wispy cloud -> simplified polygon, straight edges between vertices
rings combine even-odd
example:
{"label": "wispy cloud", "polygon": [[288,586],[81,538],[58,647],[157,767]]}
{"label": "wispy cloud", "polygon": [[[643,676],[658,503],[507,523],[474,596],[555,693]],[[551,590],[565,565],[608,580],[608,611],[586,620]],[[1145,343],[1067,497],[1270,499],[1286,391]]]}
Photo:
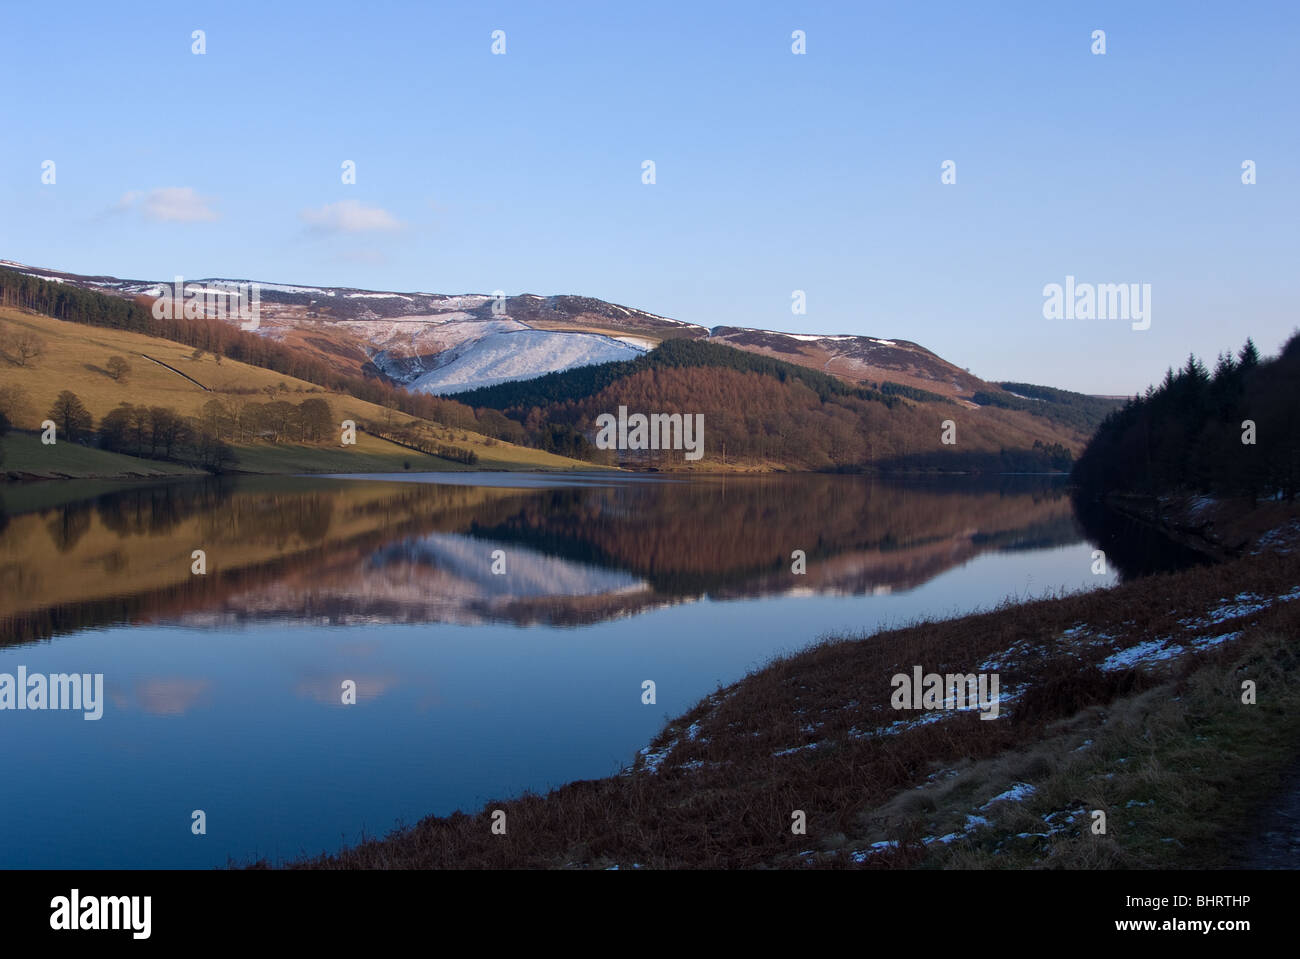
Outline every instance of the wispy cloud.
{"label": "wispy cloud", "polygon": [[402,225],[390,212],[378,207],[368,207],[355,200],[343,200],[315,209],[303,210],[300,214],[301,219],[316,231],[326,233],[346,233],[385,232],[399,229]]}
{"label": "wispy cloud", "polygon": [[181,715],[197,704],[204,697],[211,685],[207,679],[165,678],[156,678],[139,682],[136,686],[136,694],[139,704],[144,711],[157,715]]}
{"label": "wispy cloud", "polygon": [[213,221],[220,217],[210,206],[210,198],[201,197],[192,187],[162,187],[144,191],[127,191],[109,212],[122,213],[137,209],[147,219],[159,222],[179,222],[183,223]]}

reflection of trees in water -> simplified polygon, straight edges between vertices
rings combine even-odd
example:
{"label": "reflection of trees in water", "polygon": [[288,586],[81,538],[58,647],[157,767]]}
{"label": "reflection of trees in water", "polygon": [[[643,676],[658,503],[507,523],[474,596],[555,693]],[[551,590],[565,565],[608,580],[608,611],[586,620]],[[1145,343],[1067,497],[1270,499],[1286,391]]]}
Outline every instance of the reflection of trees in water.
{"label": "reflection of trees in water", "polygon": [[[1038,477],[899,479],[801,475],[622,484],[600,487],[521,490],[426,484],[365,484],[242,479],[136,488],[98,497],[93,507],[117,541],[96,532],[75,547],[89,513],[84,505],[50,517],[50,533],[75,562],[92,563],[104,573],[98,592],[73,603],[58,589],[38,608],[40,589],[5,587],[9,595],[24,597],[15,640],[131,618],[207,608],[229,596],[279,585],[296,595],[338,563],[350,569],[351,587],[366,576],[365,559],[381,556],[384,547],[433,532],[456,533],[520,544],[546,555],[634,574],[663,595],[770,589],[772,576],[787,584],[792,549],[803,549],[811,562],[835,559],[835,587],[857,589],[860,581],[921,581],[982,550],[1023,548],[1076,541],[1062,482]],[[228,564],[216,575],[189,577],[133,595],[133,572],[157,550],[216,544],[262,546],[241,558],[226,550]],[[620,601],[587,598],[578,603],[586,617],[625,611]],[[0,577],[11,584],[24,576],[20,569],[0,569]]]}
{"label": "reflection of trees in water", "polygon": [[665,593],[689,592],[732,585],[748,577],[789,569],[791,551],[802,548],[810,561],[848,552],[905,550],[943,541],[969,541],[981,535],[987,548],[1000,548],[1018,541],[1020,530],[1040,544],[1057,545],[1078,540],[1060,477],[969,477],[898,480],[860,477],[803,475],[796,477],[762,477],[541,492],[495,523],[481,518],[469,528],[472,535],[522,544],[551,555],[637,573]]}
{"label": "reflection of trees in water", "polygon": [[[0,646],[171,611],[177,614],[205,606],[221,596],[274,582],[294,571],[309,573],[350,550],[364,556],[405,535],[462,530],[477,516],[521,495],[519,491],[403,484],[364,487],[354,482],[312,487],[309,481],[224,480],[130,488],[64,508],[16,515],[0,563]],[[152,567],[154,554],[181,549],[185,558],[173,583],[146,588],[133,582],[132,570]],[[260,549],[226,551],[222,568],[200,577],[188,575],[190,549],[219,543]],[[24,543],[43,528],[50,533],[61,557],[59,564],[36,567],[24,554]],[[67,579],[53,574],[71,565],[101,574],[78,601],[68,601]],[[102,529],[82,538],[95,515],[115,538],[105,541]]]}
{"label": "reflection of trees in water", "polygon": [[211,540],[256,545],[271,545],[281,549],[296,538],[306,543],[320,543],[329,532],[337,493],[316,491],[309,493],[236,496],[227,501],[221,510],[203,516],[204,537]]}
{"label": "reflection of trees in water", "polygon": [[120,491],[101,495],[94,501],[99,517],[105,527],[123,537],[135,535],[160,535],[168,532],[190,517],[215,510],[228,500],[232,493],[232,483],[227,479],[214,479],[209,481],[179,483]]}
{"label": "reflection of trees in water", "polygon": [[1107,563],[1117,571],[1121,580],[1125,582],[1155,573],[1175,571],[1211,562],[1207,557],[1168,538],[1149,525],[1110,509],[1090,496],[1078,492],[1072,497],[1075,513],[1086,538],[1105,552]]}
{"label": "reflection of trees in water", "polygon": [[56,547],[60,553],[65,553],[72,549],[85,533],[90,529],[93,511],[92,506],[84,503],[65,506],[51,511],[54,515],[47,521],[47,528]]}
{"label": "reflection of trees in water", "polygon": [[239,490],[233,480],[217,478],[212,481],[149,487],[101,495],[94,503],[103,526],[121,536],[162,536],[196,516],[202,519],[202,534],[206,540],[282,546],[296,537],[307,543],[318,543],[328,535],[337,491],[269,491]]}

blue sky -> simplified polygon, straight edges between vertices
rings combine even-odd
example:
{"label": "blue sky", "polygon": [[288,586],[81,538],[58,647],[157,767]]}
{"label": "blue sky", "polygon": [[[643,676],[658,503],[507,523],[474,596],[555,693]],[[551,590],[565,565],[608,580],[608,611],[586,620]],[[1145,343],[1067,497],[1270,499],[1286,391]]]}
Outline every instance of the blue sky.
{"label": "blue sky", "polygon": [[[10,6],[0,44],[0,257],[62,270],[146,279],[211,276],[428,292],[582,293],[700,324],[910,338],[988,379],[1028,380],[1092,392],[1135,393],[1192,351],[1210,357],[1250,336],[1271,353],[1297,325],[1300,200],[1300,6],[1288,3],[892,4],[706,3],[374,3],[67,4]],[[1044,320],[1042,288],[1069,275],[1084,283],[1151,283],[1151,329],[1137,333],[1123,320]],[[1242,161],[1256,162],[1257,184],[1241,184]],[[492,55],[492,31],[506,31],[506,55]],[[807,54],[791,53],[793,30],[806,31]],[[957,183],[940,183],[942,161],[956,162]],[[1106,55],[1091,53],[1094,29],[1106,30]],[[807,314],[790,312],[795,289],[807,292]],[[356,162],[357,184],[341,183],[342,161]],[[191,53],[193,30],[206,31],[206,54]],[[656,162],[656,184],[642,184],[642,161]],[[56,183],[41,183],[43,161],[55,160]]]}

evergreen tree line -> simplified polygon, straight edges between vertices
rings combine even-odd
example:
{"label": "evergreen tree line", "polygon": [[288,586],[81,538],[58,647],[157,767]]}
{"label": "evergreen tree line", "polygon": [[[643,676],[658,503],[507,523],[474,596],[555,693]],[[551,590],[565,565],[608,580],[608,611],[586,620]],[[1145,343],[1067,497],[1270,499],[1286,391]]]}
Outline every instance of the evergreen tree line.
{"label": "evergreen tree line", "polygon": [[1007,393],[996,393],[989,391],[976,391],[971,398],[977,404],[1027,412],[1075,429],[1086,434],[1094,432],[1105,418],[1121,405],[1120,401],[1026,383],[1004,382],[998,384]]}
{"label": "evergreen tree line", "polygon": [[1300,489],[1300,335],[1294,333],[1276,358],[1263,361],[1250,338],[1236,355],[1220,354],[1212,372],[1193,354],[1179,371],[1169,369],[1161,383],[1134,397],[1105,419],[1074,466],[1073,479],[1083,492],[1094,497],[1113,492],[1157,495],[1177,491],[1230,496],[1295,498]]}
{"label": "evergreen tree line", "polygon": [[915,387],[890,381],[885,381],[880,384],[879,389],[884,396],[902,396],[917,402],[938,403],[950,405],[955,405],[951,399],[936,393]]}
{"label": "evergreen tree line", "polygon": [[652,351],[635,359],[587,366],[526,380],[505,383],[455,394],[456,399],[472,407],[494,409],[518,416],[530,408],[581,400],[594,395],[622,380],[644,371],[706,367],[758,374],[774,378],[780,383],[799,382],[811,390],[823,402],[839,398],[853,398],[877,402],[892,410],[899,400],[875,389],[851,386],[831,375],[780,360],[718,344],[681,338],[665,340]]}

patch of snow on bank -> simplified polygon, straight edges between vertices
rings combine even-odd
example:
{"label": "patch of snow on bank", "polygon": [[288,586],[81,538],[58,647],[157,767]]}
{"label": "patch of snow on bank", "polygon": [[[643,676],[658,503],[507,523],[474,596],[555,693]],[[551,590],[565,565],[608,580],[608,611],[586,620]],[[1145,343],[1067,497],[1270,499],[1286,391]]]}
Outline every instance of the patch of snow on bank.
{"label": "patch of snow on bank", "polygon": [[1157,639],[1138,644],[1113,654],[1098,666],[1103,672],[1120,670],[1170,659],[1180,655],[1186,650],[1179,645],[1169,646],[1167,639]]}
{"label": "patch of snow on bank", "polygon": [[1273,602],[1257,594],[1244,592],[1239,594],[1231,601],[1221,601],[1220,605],[1213,609],[1204,617],[1184,619],[1179,621],[1180,626],[1196,629],[1218,624],[1267,609]]}
{"label": "patch of snow on bank", "polygon": [[982,811],[986,811],[993,804],[1001,801],[1020,802],[1032,796],[1036,791],[1036,787],[1030,784],[1018,782],[1009,789],[995,796],[978,808]]}
{"label": "patch of snow on bank", "polygon": [[1243,631],[1236,631],[1212,637],[1201,637],[1193,640],[1192,645],[1198,650],[1204,650],[1239,638],[1243,635]]}
{"label": "patch of snow on bank", "polygon": [[806,744],[778,751],[773,753],[773,757],[778,757],[787,755],[807,749],[814,750],[818,748],[820,744],[816,742]]}

